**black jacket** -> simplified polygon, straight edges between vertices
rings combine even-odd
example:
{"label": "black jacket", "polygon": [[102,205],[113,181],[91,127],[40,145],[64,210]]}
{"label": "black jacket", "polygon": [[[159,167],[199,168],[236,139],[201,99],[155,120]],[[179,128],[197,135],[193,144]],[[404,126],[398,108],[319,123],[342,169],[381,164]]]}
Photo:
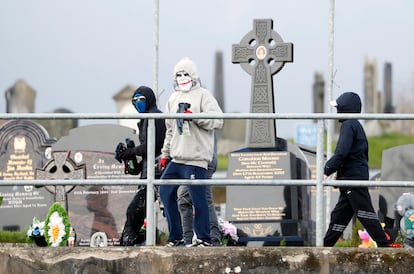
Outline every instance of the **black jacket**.
{"label": "black jacket", "polygon": [[[148,119],[141,119],[137,124],[139,132],[139,138],[140,144],[135,147],[134,150],[135,154],[142,157],[143,161],[143,165],[141,174],[141,178],[147,178],[147,137]],[[148,87],[142,86],[135,91],[134,95],[138,93],[143,94],[146,98],[146,113],[161,113],[161,110],[157,109],[156,100],[153,90]],[[156,130],[155,135],[155,158],[161,154],[161,150],[165,136],[166,127],[165,126],[165,119],[155,119],[155,126]]]}
{"label": "black jacket", "polygon": [[[334,155],[326,162],[324,170],[324,174],[328,176],[337,171],[337,180],[369,180],[368,155],[368,143],[364,129],[358,120],[354,119],[347,119],[339,121],[342,123],[338,141]],[[337,113],[361,113],[361,101],[358,95],[352,92],[343,93],[337,100]]]}

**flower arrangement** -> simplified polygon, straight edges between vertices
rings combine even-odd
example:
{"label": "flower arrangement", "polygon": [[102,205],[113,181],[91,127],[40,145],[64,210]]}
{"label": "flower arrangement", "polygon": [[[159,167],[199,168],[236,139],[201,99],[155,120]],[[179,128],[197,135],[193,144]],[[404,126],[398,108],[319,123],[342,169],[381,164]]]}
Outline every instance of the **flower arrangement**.
{"label": "flower arrangement", "polygon": [[220,228],[221,226],[222,237],[221,242],[222,240],[222,245],[227,246],[233,246],[237,245],[238,238],[239,238],[237,234],[237,228],[231,223],[227,221],[220,219],[219,222]]}
{"label": "flower arrangement", "polygon": [[70,231],[70,224],[68,216],[66,211],[63,207],[59,202],[55,202],[50,208],[45,222],[45,235],[46,241],[48,245],[53,247],[62,246],[66,246]]}
{"label": "flower arrangement", "polygon": [[44,230],[45,222],[43,221],[41,221],[35,217],[34,216],[32,223],[27,231],[26,236],[31,239],[39,246],[47,246],[44,235]]}

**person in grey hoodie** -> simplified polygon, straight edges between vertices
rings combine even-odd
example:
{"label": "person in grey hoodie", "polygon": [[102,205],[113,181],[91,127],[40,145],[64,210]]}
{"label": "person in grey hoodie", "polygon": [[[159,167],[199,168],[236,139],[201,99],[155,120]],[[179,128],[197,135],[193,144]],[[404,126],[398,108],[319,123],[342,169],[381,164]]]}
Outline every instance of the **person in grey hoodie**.
{"label": "person in grey hoodie", "polygon": [[[159,167],[164,171],[160,179],[208,179],[208,164],[212,161],[214,146],[214,130],[222,127],[224,119],[166,119],[166,133]],[[196,113],[221,114],[222,112],[216,100],[209,91],[201,86],[197,68],[193,61],[186,57],[176,64],[173,75],[175,90],[170,97],[166,105],[165,113]],[[184,245],[181,218],[177,203],[177,190],[179,185],[160,185],[160,196],[164,206],[164,210],[167,220],[169,231],[167,247]],[[195,208],[194,229],[197,236],[197,242],[199,246],[211,246],[209,213],[206,195],[206,185],[189,185],[188,189]]]}
{"label": "person in grey hoodie", "polygon": [[[369,192],[367,186],[355,187],[343,185],[339,186],[340,194],[337,204],[331,213],[331,217],[329,226],[324,238],[324,246],[334,246],[337,241],[355,214],[367,231],[373,240],[381,247],[387,247],[391,244],[389,238],[383,230],[378,217],[374,210]],[[334,154],[326,163],[324,169],[324,178],[326,179],[336,171],[336,180],[369,180],[368,155],[368,143],[364,129],[358,120],[354,119],[344,119],[338,121],[341,123],[340,134]],[[345,92],[334,101],[330,103],[337,108],[337,113],[360,113],[362,106],[360,98],[355,92]]]}

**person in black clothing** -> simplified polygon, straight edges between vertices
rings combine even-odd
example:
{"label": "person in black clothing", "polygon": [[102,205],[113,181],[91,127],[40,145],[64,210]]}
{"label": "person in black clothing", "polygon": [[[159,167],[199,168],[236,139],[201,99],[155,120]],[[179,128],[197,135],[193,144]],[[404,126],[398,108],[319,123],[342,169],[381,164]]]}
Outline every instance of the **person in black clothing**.
{"label": "person in black clothing", "polygon": [[[129,205],[126,214],[126,222],[120,240],[120,244],[124,246],[130,246],[141,243],[145,241],[145,233],[141,234],[139,232],[144,223],[146,215],[146,186],[140,186],[138,191]],[[142,170],[140,174],[141,179],[147,179],[147,137],[148,119],[141,119],[137,124],[139,132],[139,140],[140,144],[132,148],[128,148],[121,153],[119,157],[124,160],[131,159],[131,157],[138,156],[142,157]],[[140,86],[135,92],[132,97],[132,103],[139,113],[162,113],[157,107],[155,95],[151,88],[144,86]],[[155,119],[155,157],[161,154],[161,150],[165,136],[165,132],[166,128],[164,119]]]}
{"label": "person in black clothing", "polygon": [[[338,201],[331,214],[331,218],[329,226],[324,239],[324,246],[334,246],[355,214],[367,231],[373,240],[380,246],[389,246],[390,243],[381,225],[378,217],[374,210],[369,192],[367,186],[359,187],[339,186],[340,194]],[[331,175],[336,172],[336,180],[369,180],[368,155],[368,143],[364,129],[358,120],[354,119],[338,120],[341,123],[340,134],[334,154],[326,163],[324,169],[324,178],[326,180]],[[350,92],[345,92],[334,101],[330,103],[337,108],[337,113],[360,113],[362,104],[360,98],[356,93]]]}

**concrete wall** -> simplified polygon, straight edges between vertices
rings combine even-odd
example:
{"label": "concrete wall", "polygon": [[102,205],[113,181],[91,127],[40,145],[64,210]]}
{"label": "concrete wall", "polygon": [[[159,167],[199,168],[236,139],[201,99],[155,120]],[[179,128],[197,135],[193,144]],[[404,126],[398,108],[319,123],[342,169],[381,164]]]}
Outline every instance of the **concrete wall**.
{"label": "concrete wall", "polygon": [[260,248],[240,247],[192,248],[136,247],[117,247],[95,248],[80,247],[70,248],[41,248],[34,246],[11,245],[3,244],[0,248],[0,273],[36,274],[45,273],[59,274],[74,273],[102,274],[137,273],[147,274],[192,273],[251,273],[262,274],[277,273],[282,274],[289,273],[319,273],[323,274],[334,273],[414,273],[414,251],[405,249],[384,249],[331,248],[297,247],[264,247]]}

